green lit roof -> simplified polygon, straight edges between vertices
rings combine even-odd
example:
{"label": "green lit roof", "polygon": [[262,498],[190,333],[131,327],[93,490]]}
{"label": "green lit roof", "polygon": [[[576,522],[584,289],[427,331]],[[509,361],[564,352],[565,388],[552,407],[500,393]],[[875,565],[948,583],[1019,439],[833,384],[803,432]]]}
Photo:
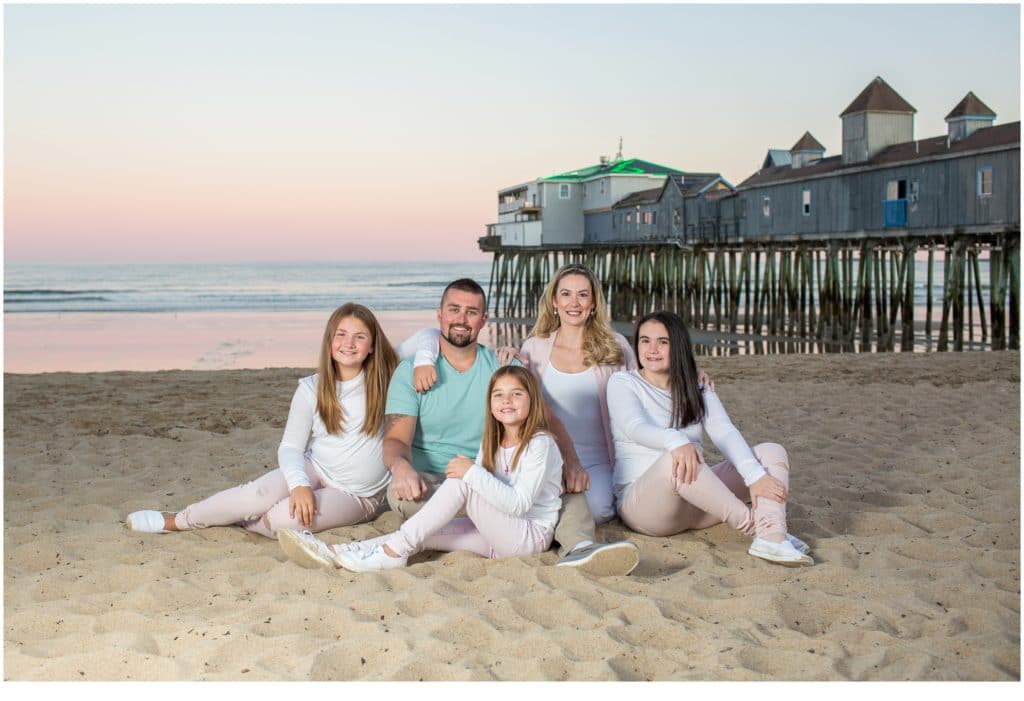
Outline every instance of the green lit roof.
{"label": "green lit roof", "polygon": [[624,160],[591,166],[543,178],[542,181],[581,181],[604,175],[655,175],[664,176],[683,173],[682,171],[639,159],[626,159]]}

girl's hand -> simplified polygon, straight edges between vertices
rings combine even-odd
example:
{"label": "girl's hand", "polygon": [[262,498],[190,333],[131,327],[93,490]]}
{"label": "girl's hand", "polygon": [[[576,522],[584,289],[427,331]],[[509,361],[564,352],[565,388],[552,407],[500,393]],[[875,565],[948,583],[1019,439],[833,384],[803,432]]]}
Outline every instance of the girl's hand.
{"label": "girl's hand", "polygon": [[414,368],[413,381],[413,385],[415,390],[420,393],[425,393],[436,383],[437,377],[436,368],[432,365],[422,365]]}
{"label": "girl's hand", "polygon": [[587,491],[590,485],[589,474],[582,467],[577,460],[573,463],[567,462],[563,462],[563,482],[566,493],[581,493]]}
{"label": "girl's hand", "polygon": [[684,484],[689,484],[693,482],[696,476],[699,466],[704,462],[701,450],[691,443],[687,443],[672,450],[671,454],[673,461],[672,469],[674,478],[678,481]]}
{"label": "girl's hand", "polygon": [[289,516],[297,520],[307,527],[310,525],[316,512],[316,504],[314,494],[312,488],[307,486],[300,486],[291,490],[289,501]]}
{"label": "girl's hand", "polygon": [[758,504],[758,498],[766,498],[780,503],[784,503],[788,497],[788,492],[785,486],[778,480],[766,474],[749,486],[753,508],[756,509]]}
{"label": "girl's hand", "polygon": [[496,354],[500,365],[509,365],[515,359],[519,358],[519,353],[518,349],[512,346],[503,346],[496,349]]}
{"label": "girl's hand", "polygon": [[471,459],[460,454],[450,460],[446,468],[445,474],[447,478],[451,478],[462,479],[466,473],[474,464]]}
{"label": "girl's hand", "polygon": [[702,387],[711,390],[713,393],[715,390],[715,385],[708,374],[702,370],[698,370],[698,384]]}

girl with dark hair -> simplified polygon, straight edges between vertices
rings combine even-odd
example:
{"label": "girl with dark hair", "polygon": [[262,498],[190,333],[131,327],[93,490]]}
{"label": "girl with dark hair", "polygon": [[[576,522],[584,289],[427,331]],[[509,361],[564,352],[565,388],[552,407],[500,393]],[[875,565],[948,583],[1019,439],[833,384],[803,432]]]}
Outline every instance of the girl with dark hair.
{"label": "girl with dark hair", "polygon": [[[394,533],[360,542],[330,546],[308,532],[281,530],[279,540],[286,555],[301,566],[327,568],[342,567],[358,573],[406,566],[409,556],[423,550],[451,551],[467,550],[489,558],[530,555],[550,548],[561,503],[561,455],[548,432],[539,387],[531,372],[520,366],[503,366],[492,375],[488,389],[488,406],[481,447],[475,461],[460,455],[448,462],[445,479],[425,504]],[[467,518],[454,518],[464,508]]]}
{"label": "girl with dark hair", "polygon": [[273,539],[280,527],[301,528],[317,531],[373,520],[382,509],[390,476],[381,459],[383,417],[388,385],[398,358],[372,312],[363,305],[348,303],[336,308],[326,323],[319,352],[318,373],[299,380],[278,452],[279,467],[251,482],[221,491],[176,513],[145,510],[129,513],[126,524],[133,531],[160,533],[234,524]]}
{"label": "girl with dark hair", "polygon": [[[728,417],[713,388],[700,386],[689,334],[682,319],[672,312],[658,311],[639,319],[632,343],[641,369],[616,373],[608,382],[608,402],[615,445],[614,487],[619,515],[628,528],[647,535],[666,536],[725,522],[753,538],[748,554],[779,564],[797,566],[814,564],[806,544],[787,532],[785,503],[788,495],[789,465],[785,449],[776,443],[762,443],[751,449]],[[704,464],[701,439],[705,430],[727,460],[712,467]]]}

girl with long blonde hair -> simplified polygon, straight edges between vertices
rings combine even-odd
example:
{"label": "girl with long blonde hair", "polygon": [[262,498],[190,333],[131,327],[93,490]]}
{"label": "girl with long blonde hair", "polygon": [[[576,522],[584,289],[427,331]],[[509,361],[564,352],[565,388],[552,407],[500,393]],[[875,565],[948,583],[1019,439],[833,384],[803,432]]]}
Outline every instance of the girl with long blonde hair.
{"label": "girl with long blonde hair", "polygon": [[381,459],[382,426],[388,383],[397,363],[397,356],[372,312],[362,304],[348,303],[336,308],[326,323],[320,347],[317,374],[299,379],[278,453],[279,467],[251,482],[219,492],[176,513],[147,510],[133,512],[127,516],[127,526],[134,531],[160,533],[235,524],[251,532],[274,538],[281,528],[302,528],[317,531],[373,520],[382,509],[390,476]]}
{"label": "girl with long blonde hair", "polygon": [[[282,531],[279,539],[286,554],[302,566],[327,568],[342,567],[357,572],[405,567],[410,556],[422,550],[450,551],[468,550],[489,558],[530,555],[546,550],[551,544],[560,506],[561,459],[556,445],[547,431],[540,389],[532,373],[519,366],[503,366],[492,375],[488,389],[488,408],[481,447],[474,461],[459,455],[448,463],[445,480],[425,504],[394,533],[369,540],[331,547],[308,532]],[[454,518],[463,508],[468,517]]]}

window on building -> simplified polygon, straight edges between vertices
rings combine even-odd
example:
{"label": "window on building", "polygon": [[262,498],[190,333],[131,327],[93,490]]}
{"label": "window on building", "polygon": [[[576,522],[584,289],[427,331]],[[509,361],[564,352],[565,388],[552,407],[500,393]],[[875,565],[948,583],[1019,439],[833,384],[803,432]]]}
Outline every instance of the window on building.
{"label": "window on building", "polygon": [[747,211],[747,202],[745,198],[741,198],[739,201],[739,217],[742,218],[746,217]]}
{"label": "window on building", "polygon": [[675,208],[673,212],[673,226],[678,228],[681,224],[681,208]]}
{"label": "window on building", "polygon": [[571,194],[571,185],[567,183],[563,183],[559,185],[559,199],[568,199]]}
{"label": "window on building", "polygon": [[653,211],[651,212],[650,213],[650,223],[652,226],[656,224],[656,218],[657,212]]}
{"label": "window on building", "polygon": [[636,219],[637,229],[639,229],[641,221],[640,208],[639,206],[636,206],[635,211],[636,209]]}
{"label": "window on building", "polygon": [[886,200],[890,201],[907,199],[907,179],[888,180],[886,191]]}
{"label": "window on building", "polygon": [[806,189],[802,191],[802,208],[804,216],[808,216],[811,211],[811,194],[810,190]]}
{"label": "window on building", "polygon": [[600,194],[602,195],[606,194],[606,180],[601,180],[600,183]]}
{"label": "window on building", "polygon": [[978,197],[991,197],[993,192],[993,172],[991,167],[982,167],[977,169],[977,193]]}
{"label": "window on building", "polygon": [[631,225],[632,221],[632,211],[627,211],[626,214],[626,223]]}
{"label": "window on building", "polygon": [[587,186],[585,182],[582,187],[582,195],[585,199],[587,196]]}
{"label": "window on building", "polygon": [[770,197],[764,195],[762,202],[763,217],[770,217],[771,213],[771,206]]}
{"label": "window on building", "polygon": [[910,190],[908,198],[911,203],[916,203],[919,198],[919,180],[916,178],[911,181]]}

